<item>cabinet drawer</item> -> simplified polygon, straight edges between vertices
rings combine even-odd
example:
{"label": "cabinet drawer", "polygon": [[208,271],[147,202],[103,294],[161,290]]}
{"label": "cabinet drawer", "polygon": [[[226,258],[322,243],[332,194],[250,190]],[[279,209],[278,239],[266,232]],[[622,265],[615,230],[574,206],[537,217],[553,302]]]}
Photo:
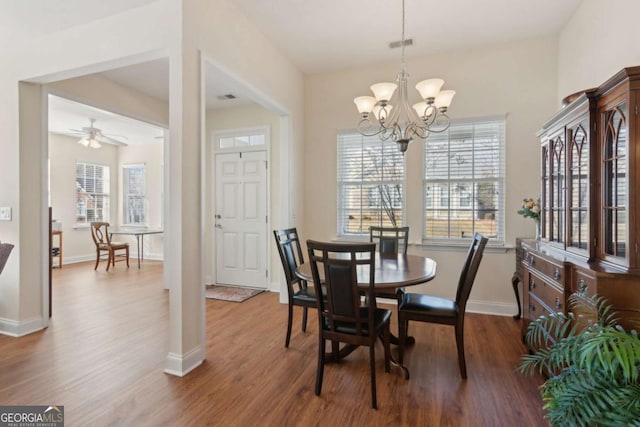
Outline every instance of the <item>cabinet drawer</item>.
{"label": "cabinet drawer", "polygon": [[525,315],[528,319],[532,321],[537,319],[539,317],[553,313],[548,310],[548,309],[535,295],[531,295],[529,299],[528,305],[525,309]]}
{"label": "cabinet drawer", "polygon": [[535,296],[544,303],[547,307],[555,312],[564,312],[565,302],[564,291],[557,288],[540,277],[529,272],[529,293]]}
{"label": "cabinet drawer", "polygon": [[596,278],[590,275],[585,272],[575,269],[573,272],[571,283],[571,292],[576,292],[581,293],[586,290],[589,296],[596,294],[597,287],[597,283]]}
{"label": "cabinet drawer", "polygon": [[554,263],[531,252],[528,252],[526,256],[525,263],[533,270],[554,280],[561,288],[564,281],[564,268],[562,265]]}

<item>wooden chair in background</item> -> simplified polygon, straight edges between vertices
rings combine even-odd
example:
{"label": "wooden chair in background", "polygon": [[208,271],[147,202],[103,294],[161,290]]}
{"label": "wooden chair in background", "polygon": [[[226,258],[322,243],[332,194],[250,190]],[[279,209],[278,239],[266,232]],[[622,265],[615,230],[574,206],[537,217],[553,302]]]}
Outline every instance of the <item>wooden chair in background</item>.
{"label": "wooden chair in background", "polygon": [[95,271],[99,264],[103,252],[107,252],[107,272],[111,266],[115,266],[115,261],[126,261],[127,268],[129,268],[129,243],[113,242],[111,241],[111,237],[108,231],[109,223],[107,222],[92,222],[90,227],[93,240],[96,246],[96,263],[94,269]]}
{"label": "wooden chair in background", "polygon": [[488,240],[486,237],[476,233],[473,238],[466,257],[458,283],[455,300],[420,294],[406,293],[403,297],[398,308],[399,330],[400,336],[399,361],[402,365],[407,336],[407,328],[409,320],[432,323],[450,325],[455,326],[455,335],[457,347],[460,372],[462,378],[466,379],[467,375],[464,351],[464,320],[467,302],[482,258],[484,249]]}
{"label": "wooden chair in background", "polygon": [[[391,310],[377,308],[374,293],[375,265],[375,244],[371,243],[356,244],[346,243],[326,243],[308,240],[307,245],[318,305],[319,333],[318,362],[316,379],[315,394],[320,396],[326,359],[325,348],[326,339],[332,342],[332,358],[337,362],[340,342],[355,346],[369,346],[371,392],[372,407],[377,409],[375,365],[375,344],[378,337],[382,340],[385,354],[385,371],[390,372],[390,326]],[[360,289],[358,285],[357,267],[364,265],[369,267],[367,294],[369,298],[369,306],[361,306]],[[326,302],[321,294],[322,284],[326,287]],[[324,282],[322,282],[319,268],[323,271]]]}
{"label": "wooden chair in background", "polygon": [[299,306],[303,309],[302,332],[306,332],[308,309],[317,307],[315,290],[307,285],[307,281],[300,278],[295,273],[298,266],[304,262],[303,254],[301,248],[298,233],[296,228],[282,229],[273,231],[283,267],[287,286],[288,302],[288,320],[285,347],[289,347],[292,326],[293,306]]}

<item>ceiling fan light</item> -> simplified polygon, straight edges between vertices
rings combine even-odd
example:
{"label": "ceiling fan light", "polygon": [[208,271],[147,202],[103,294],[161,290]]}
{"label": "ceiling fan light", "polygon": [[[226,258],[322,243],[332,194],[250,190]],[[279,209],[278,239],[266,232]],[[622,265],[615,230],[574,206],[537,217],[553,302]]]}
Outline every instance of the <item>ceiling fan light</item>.
{"label": "ceiling fan light", "polygon": [[101,144],[95,139],[94,140],[93,138],[89,140],[89,147],[96,149],[101,148]]}
{"label": "ceiling fan light", "polygon": [[80,144],[84,146],[84,147],[88,147],[90,143],[89,139],[87,137],[83,137],[77,142]]}

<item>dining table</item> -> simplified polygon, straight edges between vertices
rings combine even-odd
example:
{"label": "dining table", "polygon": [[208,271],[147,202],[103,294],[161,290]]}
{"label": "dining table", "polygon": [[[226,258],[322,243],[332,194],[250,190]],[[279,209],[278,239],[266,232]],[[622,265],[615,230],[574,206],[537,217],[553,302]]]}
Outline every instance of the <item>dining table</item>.
{"label": "dining table", "polygon": [[[421,284],[433,280],[436,276],[437,264],[435,260],[423,256],[407,254],[382,255],[376,251],[375,256],[374,289],[394,289]],[[367,289],[369,285],[369,265],[357,265],[358,285],[363,289]],[[305,281],[314,282],[311,270],[311,263],[307,262],[299,265],[296,270],[296,275]],[[407,368],[392,358],[392,363],[402,370],[405,378],[409,379],[409,373]],[[354,346],[347,346],[340,351],[340,358],[344,357],[354,350]],[[324,279],[324,272],[319,268],[320,281]],[[394,336],[392,342],[396,344],[400,341]]]}
{"label": "dining table", "polygon": [[164,233],[164,229],[150,229],[143,227],[121,227],[117,228],[109,229],[110,239],[111,239],[113,235],[127,235],[136,237],[137,249],[137,259],[138,267],[140,270],[141,260],[144,260],[144,235],[160,234]]}

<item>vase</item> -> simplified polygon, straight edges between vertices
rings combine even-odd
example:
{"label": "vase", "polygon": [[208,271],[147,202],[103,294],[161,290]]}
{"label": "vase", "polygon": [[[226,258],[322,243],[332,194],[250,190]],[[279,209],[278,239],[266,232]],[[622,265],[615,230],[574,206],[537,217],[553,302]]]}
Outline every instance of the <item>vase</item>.
{"label": "vase", "polygon": [[535,221],[536,225],[535,236],[535,240],[540,240],[541,238],[541,225],[540,221]]}

